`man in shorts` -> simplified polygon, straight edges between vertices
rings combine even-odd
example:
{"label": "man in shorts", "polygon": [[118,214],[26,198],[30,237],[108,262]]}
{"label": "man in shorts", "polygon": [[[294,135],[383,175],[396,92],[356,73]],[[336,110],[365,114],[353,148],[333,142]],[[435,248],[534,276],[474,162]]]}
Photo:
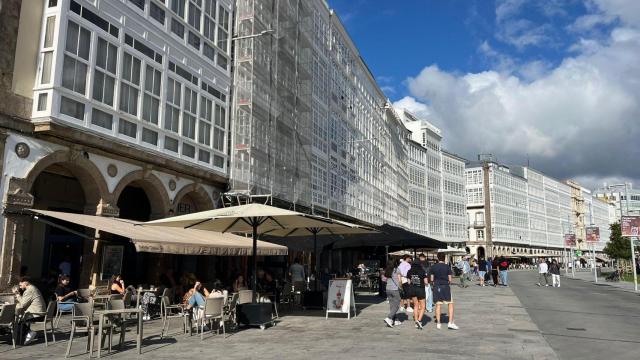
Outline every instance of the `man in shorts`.
{"label": "man in shorts", "polygon": [[448,329],[459,330],[458,326],[454,322],[454,307],[452,299],[450,286],[453,274],[450,266],[444,263],[445,254],[441,253],[438,253],[438,263],[432,266],[430,274],[433,291],[434,302],[436,303],[436,324],[437,329],[441,329],[441,308],[442,304],[448,304]]}

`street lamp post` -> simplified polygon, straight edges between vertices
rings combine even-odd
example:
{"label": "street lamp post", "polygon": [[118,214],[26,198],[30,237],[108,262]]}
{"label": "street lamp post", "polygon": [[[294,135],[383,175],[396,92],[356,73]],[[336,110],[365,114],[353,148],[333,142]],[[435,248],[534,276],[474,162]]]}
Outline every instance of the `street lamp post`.
{"label": "street lamp post", "polygon": [[[633,275],[634,279],[634,289],[637,293],[638,289],[638,282],[636,268],[635,251],[635,247],[634,242],[637,241],[637,237],[629,237],[631,250],[632,270]],[[626,181],[624,184],[616,184],[608,186],[609,189],[614,188],[620,188],[624,187],[625,200],[626,210],[626,215],[629,215],[629,185]],[[619,203],[621,219],[620,217],[620,225],[622,228],[622,218],[623,214],[622,209],[622,197],[620,192],[618,192]]]}

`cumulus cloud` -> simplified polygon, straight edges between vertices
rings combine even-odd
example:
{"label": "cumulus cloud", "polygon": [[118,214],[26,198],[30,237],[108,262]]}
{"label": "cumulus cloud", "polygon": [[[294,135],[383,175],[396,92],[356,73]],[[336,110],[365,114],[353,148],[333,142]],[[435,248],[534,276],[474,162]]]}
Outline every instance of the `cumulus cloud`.
{"label": "cumulus cloud", "polygon": [[[633,179],[640,186],[640,169],[637,165],[640,154],[640,19],[640,0],[593,0],[593,7],[604,16],[615,16],[620,25],[610,31],[605,41],[583,38],[570,49],[574,51],[555,67],[541,61],[528,63],[511,73],[496,69],[478,73],[458,74],[441,70],[435,65],[425,67],[417,76],[406,79],[410,96],[400,99],[395,105],[426,117],[443,130],[445,147],[470,159],[479,153],[490,152],[498,156],[499,160],[508,163],[523,164],[528,155],[532,166],[560,179],[575,178],[590,188],[613,179]],[[503,14],[511,14],[518,1],[504,1],[513,7],[501,10]]]}

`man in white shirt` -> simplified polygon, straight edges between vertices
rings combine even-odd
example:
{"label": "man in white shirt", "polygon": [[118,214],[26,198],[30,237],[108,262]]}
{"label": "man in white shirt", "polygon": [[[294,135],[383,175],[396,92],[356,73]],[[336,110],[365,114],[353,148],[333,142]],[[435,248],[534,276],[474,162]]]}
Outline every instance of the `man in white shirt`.
{"label": "man in white shirt", "polygon": [[542,286],[543,281],[544,282],[544,286],[549,286],[548,281],[548,265],[545,260],[541,258],[538,265],[539,279],[537,286]]}

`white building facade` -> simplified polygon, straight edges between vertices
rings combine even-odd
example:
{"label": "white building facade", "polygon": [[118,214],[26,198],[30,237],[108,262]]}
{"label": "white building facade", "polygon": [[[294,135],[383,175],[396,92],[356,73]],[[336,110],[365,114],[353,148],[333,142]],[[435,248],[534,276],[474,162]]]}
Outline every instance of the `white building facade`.
{"label": "white building facade", "polygon": [[409,179],[410,229],[438,240],[454,243],[463,243],[467,240],[466,221],[466,211],[464,185],[464,178],[465,160],[441,149],[442,131],[426,120],[418,118],[407,110],[398,110],[405,125],[411,132],[411,140],[409,144]]}
{"label": "white building facade", "polygon": [[562,257],[564,226],[568,229],[568,217],[571,213],[570,187],[528,167],[509,168],[492,161],[469,163],[466,170],[467,211],[469,218],[469,241],[467,245],[470,252],[482,256],[510,256],[516,258],[530,258],[538,256],[555,257]]}
{"label": "white building facade", "polygon": [[10,87],[1,89],[3,100],[0,105],[3,180],[1,184],[4,212],[2,218],[2,240],[0,244],[0,287],[10,283],[23,271],[35,278],[50,276],[66,254],[72,259],[73,278],[84,284],[106,276],[101,269],[103,244],[124,247],[123,269],[134,282],[135,276],[156,276],[167,263],[151,255],[134,258],[128,245],[112,239],[87,241],[20,215],[23,209],[34,208],[145,220],[215,208],[227,183],[230,89],[231,79],[230,38],[234,4],[232,0],[112,0],[108,1],[64,0],[18,1],[3,1],[3,14],[21,14],[18,18],[3,18],[3,74],[10,76]]}

